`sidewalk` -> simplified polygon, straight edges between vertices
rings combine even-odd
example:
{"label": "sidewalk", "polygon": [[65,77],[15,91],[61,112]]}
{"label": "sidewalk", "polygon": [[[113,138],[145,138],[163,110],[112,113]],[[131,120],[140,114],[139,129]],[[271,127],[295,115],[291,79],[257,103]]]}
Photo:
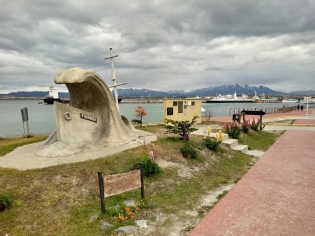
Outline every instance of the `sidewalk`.
{"label": "sidewalk", "polygon": [[[305,109],[302,111],[293,111],[285,113],[280,113],[268,114],[264,115],[262,119],[264,124],[266,122],[271,122],[276,120],[287,119],[306,119],[309,117],[314,117],[315,108],[309,108],[307,112]],[[210,121],[229,122],[233,121],[232,120],[232,116],[219,116],[217,117],[211,117]],[[246,115],[245,119],[252,119],[254,116],[256,120],[261,117],[253,115]],[[307,114],[308,112],[308,116]]]}
{"label": "sidewalk", "polygon": [[[280,235],[296,235],[307,236],[315,235],[315,131],[305,130],[287,130],[276,142],[226,195],[219,202],[189,234],[189,236],[214,235]],[[299,118],[296,122],[300,124],[308,123],[315,124],[315,118],[305,120]]]}

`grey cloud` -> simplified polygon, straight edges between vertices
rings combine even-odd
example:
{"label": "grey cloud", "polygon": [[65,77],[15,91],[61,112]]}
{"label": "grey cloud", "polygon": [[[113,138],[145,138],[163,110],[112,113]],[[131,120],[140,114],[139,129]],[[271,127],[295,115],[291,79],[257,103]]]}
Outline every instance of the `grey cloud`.
{"label": "grey cloud", "polygon": [[[107,80],[111,82],[108,63],[104,58],[109,56],[109,48],[113,46],[115,54],[120,54],[115,63],[121,74],[121,79],[128,82],[127,86],[142,88],[149,86],[156,89],[167,90],[173,87],[180,89],[188,89],[235,83],[255,85],[269,85],[273,88],[291,89],[295,87],[303,88],[313,86],[314,73],[315,23],[315,2],[310,0],[282,1],[223,0],[219,1],[210,0],[192,1],[167,0],[161,1],[93,1],[76,1],[68,0],[62,1],[16,0],[8,1],[0,0],[1,7],[0,13],[0,92],[14,83],[18,90],[32,86],[49,87],[58,71],[77,66],[87,69],[94,70]],[[303,77],[303,84],[297,81]]]}

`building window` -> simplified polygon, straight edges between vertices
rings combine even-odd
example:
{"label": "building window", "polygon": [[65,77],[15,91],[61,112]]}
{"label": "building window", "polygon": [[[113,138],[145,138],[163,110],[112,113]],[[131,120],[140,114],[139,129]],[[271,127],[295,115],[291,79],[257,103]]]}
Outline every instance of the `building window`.
{"label": "building window", "polygon": [[167,110],[167,115],[170,116],[168,115],[173,115],[173,107],[168,107]]}
{"label": "building window", "polygon": [[177,106],[177,101],[173,101],[173,106]]}
{"label": "building window", "polygon": [[183,113],[183,101],[179,101],[178,104],[178,113]]}
{"label": "building window", "polygon": [[195,105],[195,101],[192,101],[191,105],[194,106]]}

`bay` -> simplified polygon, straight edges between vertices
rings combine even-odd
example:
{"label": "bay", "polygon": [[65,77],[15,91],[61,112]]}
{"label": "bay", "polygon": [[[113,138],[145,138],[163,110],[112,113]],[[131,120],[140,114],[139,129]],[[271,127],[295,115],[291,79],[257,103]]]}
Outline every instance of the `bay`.
{"label": "bay", "polygon": [[[23,124],[21,114],[21,109],[27,107],[29,120],[28,122],[30,134],[41,135],[39,134],[50,135],[55,129],[56,125],[54,111],[54,105],[40,104],[38,100],[0,100],[0,137],[24,136]],[[145,123],[159,122],[163,120],[163,103],[135,103],[131,104],[123,103],[119,105],[120,113],[126,116],[130,120],[135,119],[135,108],[140,105],[146,110],[147,114],[143,119],[144,124]],[[222,103],[218,104],[214,103],[203,103],[201,107],[211,112],[212,116],[227,116],[234,111],[230,109],[254,108],[277,107],[281,107],[285,105],[281,103]],[[295,105],[293,104],[285,104],[288,105]]]}

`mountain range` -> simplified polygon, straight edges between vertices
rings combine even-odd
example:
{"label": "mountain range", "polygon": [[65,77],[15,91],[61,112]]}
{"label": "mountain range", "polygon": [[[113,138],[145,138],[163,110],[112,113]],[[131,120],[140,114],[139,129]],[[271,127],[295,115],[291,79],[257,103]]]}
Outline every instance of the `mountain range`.
{"label": "mountain range", "polygon": [[[235,85],[229,85],[215,86],[206,88],[202,88],[194,90],[174,90],[166,92],[146,89],[136,89],[134,88],[118,89],[118,94],[123,97],[162,97],[179,96],[186,97],[197,96],[201,97],[208,96],[215,96],[219,94],[225,95],[228,94],[232,94],[235,92],[239,95],[243,94],[254,95],[256,94],[259,95],[263,94],[268,95],[315,95],[315,89],[311,90],[303,90],[293,91],[288,93],[276,91],[264,86],[254,86],[234,84]],[[23,91],[19,92],[14,92],[6,94],[0,94],[0,97],[43,97],[47,95],[48,91],[36,91],[30,92]],[[65,92],[59,92],[59,98],[69,98],[69,93]]]}

